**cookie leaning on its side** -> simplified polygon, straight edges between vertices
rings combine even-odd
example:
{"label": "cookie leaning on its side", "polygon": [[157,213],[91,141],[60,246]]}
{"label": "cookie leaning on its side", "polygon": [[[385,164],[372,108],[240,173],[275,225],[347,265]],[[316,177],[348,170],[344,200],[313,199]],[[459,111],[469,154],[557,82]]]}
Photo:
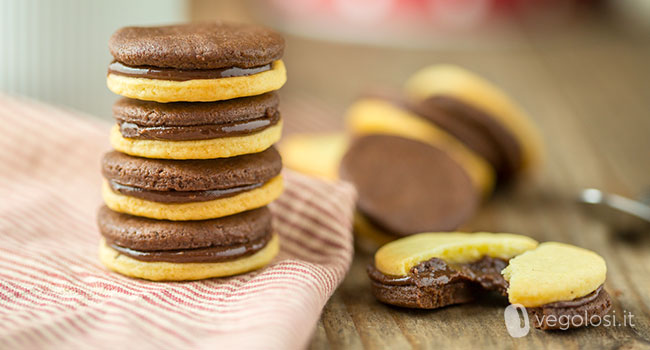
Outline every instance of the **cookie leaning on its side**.
{"label": "cookie leaning on its side", "polygon": [[385,93],[370,95],[357,100],[346,111],[346,124],[353,136],[360,136],[372,134],[386,134],[399,136],[416,140],[429,144],[445,152],[458,164],[464,168],[478,191],[486,195],[490,193],[495,181],[494,170],[485,159],[454,136],[430,121],[423,113],[432,114],[431,110],[420,107],[418,103],[414,103],[396,93],[389,96]]}
{"label": "cookie leaning on its side", "polygon": [[[348,143],[350,147],[348,153],[359,153],[354,138],[370,135],[393,135],[427,144],[445,154],[438,163],[422,158],[422,162],[431,161],[427,171],[431,178],[469,177],[478,197],[478,202],[489,197],[495,184],[501,184],[538,166],[542,161],[543,145],[537,129],[522,109],[496,86],[476,75],[459,67],[448,65],[435,65],[423,69],[408,79],[404,93],[385,91],[368,93],[356,101],[346,111],[347,128],[352,139],[347,143],[343,133],[333,137],[319,136],[313,143],[306,140],[306,135],[295,135],[287,139],[281,150],[287,156],[288,166],[307,173],[323,175],[332,179],[339,159],[346,160],[341,149]],[[355,221],[356,242],[364,250],[376,250],[377,246],[401,236],[421,232],[457,229],[471,217],[468,212],[473,210],[468,196],[450,196],[457,188],[458,182],[450,181],[450,187],[439,186],[442,192],[431,192],[425,185],[420,191],[404,182],[413,172],[417,178],[422,166],[407,165],[406,160],[412,156],[408,152],[398,155],[396,150],[387,151],[379,146],[376,153],[384,152],[396,161],[394,166],[377,155],[375,159],[382,164],[366,172],[364,181],[360,176],[348,176],[343,180],[349,180],[359,189],[359,205]],[[433,206],[434,215],[419,213],[429,218],[403,219],[423,209],[418,204],[432,204],[440,193],[446,199]],[[398,220],[405,222],[429,222],[412,231],[405,225],[396,225]],[[387,210],[376,210],[387,205],[379,199],[395,197],[394,206]],[[418,200],[423,193],[430,193],[429,202]],[[363,183],[374,181],[373,189],[363,188]],[[360,168],[360,162],[351,161],[352,167]],[[340,170],[345,171],[346,164],[341,164]],[[433,183],[436,179],[428,179],[425,183]],[[437,208],[448,203],[442,211]],[[410,188],[410,192],[398,190]],[[438,215],[440,211],[450,215]],[[457,166],[449,166],[453,161]]]}
{"label": "cookie leaning on its side", "polygon": [[543,160],[543,144],[539,131],[527,114],[504,92],[495,85],[483,78],[469,71],[455,65],[434,65],[422,69],[409,78],[405,86],[405,90],[409,97],[418,102],[420,111],[433,122],[455,136],[491,163],[501,180],[513,177],[520,173],[536,168]]}
{"label": "cookie leaning on its side", "polygon": [[429,144],[397,136],[376,134],[361,137],[352,142],[341,162],[340,171],[341,179],[349,181],[357,187],[358,197],[355,228],[359,236],[367,240],[367,246],[420,232],[453,230],[470,218],[474,213],[481,199],[481,195],[473,184],[467,170],[445,151]]}

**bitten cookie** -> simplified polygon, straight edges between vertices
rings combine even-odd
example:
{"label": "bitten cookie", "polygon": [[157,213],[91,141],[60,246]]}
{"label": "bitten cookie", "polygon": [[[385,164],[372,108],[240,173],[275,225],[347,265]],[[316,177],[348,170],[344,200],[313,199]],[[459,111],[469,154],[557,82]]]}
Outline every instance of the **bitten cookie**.
{"label": "bitten cookie", "polygon": [[477,295],[485,291],[495,291],[507,297],[512,304],[520,304],[525,307],[534,326],[543,330],[576,328],[586,326],[593,316],[605,316],[611,307],[611,299],[603,288],[606,272],[605,260],[593,252],[566,244],[551,242],[539,244],[528,237],[510,234],[423,233],[388,243],[377,251],[374,262],[368,266],[368,274],[371,280],[373,293],[380,301],[398,306],[429,309],[471,301]]}
{"label": "bitten cookie", "polygon": [[395,238],[422,232],[453,230],[471,217],[474,213],[480,200],[480,196],[465,168],[458,164],[447,152],[422,142],[396,136],[376,134],[364,136],[353,141],[342,160],[340,170],[341,179],[349,181],[354,184],[358,192],[358,200],[357,207],[360,217],[368,225],[355,227],[360,235],[371,236],[364,227],[371,227],[375,230]]}
{"label": "bitten cookie", "polygon": [[[571,328],[585,326],[591,317],[596,315],[601,317],[607,313],[611,307],[611,300],[607,292],[602,288],[606,278],[607,267],[604,259],[592,251],[566,244],[555,242],[547,242],[541,244],[535,249],[513,258],[503,272],[505,279],[509,283],[508,292],[509,301],[514,304],[520,304],[526,307],[535,327],[543,329],[558,329],[564,326],[558,320],[562,317],[568,318]],[[554,322],[550,322],[549,315],[553,315]]]}
{"label": "bitten cookie", "polygon": [[497,291],[505,295],[507,284],[501,275],[501,270],[506,266],[509,259],[537,246],[537,242],[530,238],[516,234],[470,233],[422,233],[394,241],[383,246],[376,252],[374,262],[367,267],[373,293],[379,301],[403,307],[431,309],[471,301],[484,289]]}
{"label": "bitten cookie", "polygon": [[507,178],[523,170],[533,168],[540,163],[543,157],[543,143],[537,128],[525,112],[500,89],[481,77],[459,67],[451,65],[434,65],[416,72],[407,82],[405,88],[410,97],[423,103],[419,106],[421,112],[442,128],[462,141],[470,148],[490,162],[502,178]]}
{"label": "bitten cookie", "polygon": [[98,225],[103,238],[100,248],[100,259],[104,265],[115,271],[128,276],[158,281],[192,280],[235,275],[257,269],[268,264],[278,251],[278,238],[272,231],[271,212],[265,207],[217,219],[188,222],[180,222],[153,220],[115,212],[103,206],[98,213]]}
{"label": "bitten cookie", "polygon": [[272,147],[263,152],[235,157],[205,160],[166,160],[135,157],[114,151],[107,153],[102,160],[102,171],[105,179],[102,192],[106,205],[114,211],[156,219],[175,220],[201,220],[221,217],[264,206],[278,197],[284,188],[280,173],[282,165],[279,153]]}
{"label": "bitten cookie", "polygon": [[110,90],[120,95],[141,100],[163,102],[186,101],[191,102],[224,100],[261,94],[278,89],[286,82],[286,70],[281,59],[284,49],[284,40],[279,34],[269,29],[253,25],[222,22],[211,22],[155,27],[124,27],[114,33],[109,41],[109,49],[115,60],[108,67],[107,84]]}
{"label": "bitten cookie", "polygon": [[168,159],[207,159],[220,158],[260,152],[268,148],[281,138],[282,123],[278,107],[278,96],[274,91],[262,95],[217,102],[199,103],[176,102],[167,104],[123,98],[114,104],[112,112],[118,124],[112,129],[110,139],[113,147],[120,152],[142,157]]}

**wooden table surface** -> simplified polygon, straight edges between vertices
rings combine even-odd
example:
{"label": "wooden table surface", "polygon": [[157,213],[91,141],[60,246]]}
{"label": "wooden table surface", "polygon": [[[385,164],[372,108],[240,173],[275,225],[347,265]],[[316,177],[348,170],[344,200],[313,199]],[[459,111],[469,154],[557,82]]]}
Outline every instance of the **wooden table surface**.
{"label": "wooden table surface", "polygon": [[[404,348],[470,348],[485,347],[508,348],[650,348],[650,233],[622,237],[619,232],[623,224],[593,214],[575,201],[579,189],[594,187],[634,197],[650,189],[650,47],[647,40],[627,35],[607,24],[594,20],[550,38],[523,29],[515,34],[514,44],[497,49],[463,50],[408,50],[336,44],[289,37],[286,58],[290,81],[282,91],[289,132],[298,130],[317,131],[340,128],[344,108],[366,87],[380,85],[397,87],[417,68],[436,62],[457,63],[484,75],[500,85],[527,109],[539,125],[547,143],[547,162],[535,179],[527,179],[493,196],[468,226],[469,230],[520,233],[542,241],[552,240],[571,243],[596,251],[606,259],[608,266],[606,288],[613,297],[615,314],[632,313],[634,326],[600,327],[562,332],[545,332],[534,330],[524,338],[512,339],[505,330],[503,316],[506,300],[492,296],[472,304],[427,311],[402,309],[380,304],[371,296],[365,268],[372,256],[357,252],[348,276],[326,305],[310,346],[314,349],[341,348],[399,349]],[[324,122],[317,125],[301,123],[303,113],[322,113]]]}

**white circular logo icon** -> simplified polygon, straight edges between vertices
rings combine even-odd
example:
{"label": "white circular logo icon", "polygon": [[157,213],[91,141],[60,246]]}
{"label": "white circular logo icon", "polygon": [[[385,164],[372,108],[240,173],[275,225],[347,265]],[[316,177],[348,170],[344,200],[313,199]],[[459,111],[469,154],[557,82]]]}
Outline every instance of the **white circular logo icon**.
{"label": "white circular logo icon", "polygon": [[511,304],[506,307],[504,311],[504,319],[507,331],[514,338],[519,338],[524,336],[528,334],[530,330],[530,327],[528,314],[524,306],[520,304]]}

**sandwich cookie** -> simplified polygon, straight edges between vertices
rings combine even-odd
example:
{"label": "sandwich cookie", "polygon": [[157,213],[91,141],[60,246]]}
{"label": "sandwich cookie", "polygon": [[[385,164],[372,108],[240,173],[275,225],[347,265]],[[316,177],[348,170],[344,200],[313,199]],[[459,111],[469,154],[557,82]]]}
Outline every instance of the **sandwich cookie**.
{"label": "sandwich cookie", "polygon": [[376,252],[374,261],[368,268],[373,294],[382,302],[403,307],[431,309],[470,301],[483,292],[494,291],[508,297],[509,302],[525,307],[534,327],[545,330],[576,328],[588,325],[594,316],[602,317],[611,309],[611,299],[603,287],[606,275],[606,265],[603,259],[593,252],[567,244],[548,242],[540,244],[525,236],[509,234],[474,233],[423,233],[395,241],[385,245]]}
{"label": "sandwich cookie", "polygon": [[155,27],[124,27],[114,33],[109,41],[109,49],[115,60],[109,65],[107,79],[109,89],[119,95],[142,100],[162,102],[186,101],[191,102],[224,100],[261,94],[278,89],[286,82],[286,69],[281,59],[284,49],[284,39],[277,33],[269,29],[253,25],[221,22],[211,22]]}
{"label": "sandwich cookie", "polygon": [[347,128],[355,135],[378,134],[388,134],[400,136],[416,140],[430,144],[444,151],[466,170],[475,186],[480,192],[487,195],[491,192],[494,184],[494,170],[486,160],[456,137],[431,122],[427,115],[421,113],[429,111],[397,95],[389,97],[385,94],[361,98],[348,108],[346,115]]}
{"label": "sandwich cookie", "polygon": [[279,153],[272,147],[263,152],[235,157],[204,160],[171,160],[140,158],[113,151],[106,154],[102,161],[102,172],[105,179],[102,191],[104,201],[108,207],[117,212],[157,219],[172,220],[202,220],[222,217],[264,206],[277,198],[283,190],[283,183],[280,173],[282,165]]}
{"label": "sandwich cookie", "polygon": [[394,305],[412,308],[433,309],[449,305],[470,302],[484,290],[495,291],[505,295],[507,288],[507,283],[500,274],[511,258],[536,247],[538,242],[530,238],[513,234],[473,233],[423,233],[387,243],[376,252],[374,262],[369,265],[368,270],[373,293],[379,301]]}
{"label": "sandwich cookie", "polygon": [[279,248],[278,238],[272,231],[272,216],[269,210],[265,207],[221,218],[201,221],[179,222],[148,219],[115,212],[104,206],[100,210],[98,216],[98,225],[103,238],[100,247],[100,260],[110,269],[127,276],[159,281],[193,280],[234,275],[258,269],[268,264],[277,253]]}
{"label": "sandwich cookie", "polygon": [[338,172],[340,161],[348,146],[349,142],[347,135],[344,133],[329,133],[317,134],[305,133],[303,134],[293,134],[284,138],[279,147],[283,160],[283,164],[287,167],[305,174],[328,180],[334,180],[338,179]]}
{"label": "sandwich cookie", "polygon": [[527,114],[499,88],[481,77],[459,67],[451,65],[435,65],[423,69],[415,73],[406,83],[405,90],[410,97],[420,102],[418,106],[420,113],[463,142],[471,149],[489,161],[502,179],[506,179],[526,170],[534,168],[541,163],[543,156],[543,144],[539,131]]}
{"label": "sandwich cookie", "polygon": [[208,159],[228,157],[260,152],[268,148],[281,138],[282,123],[278,107],[279,100],[276,92],[270,92],[261,95],[216,102],[195,103],[179,102],[162,104],[154,102],[124,98],[116,102],[113,107],[113,114],[117,122],[111,132],[111,144],[118,151],[140,157],[168,159]]}
{"label": "sandwich cookie", "polygon": [[535,249],[513,258],[502,273],[509,285],[507,293],[510,303],[524,305],[534,326],[544,330],[573,328],[586,326],[594,316],[602,318],[611,308],[611,298],[603,287],[606,277],[607,268],[604,259],[594,252],[571,245],[555,242],[547,242],[541,244]]}
{"label": "sandwich cookie", "polygon": [[356,230],[359,235],[381,244],[382,239],[388,240],[421,232],[453,230],[468,220],[474,213],[480,201],[480,196],[465,168],[460,165],[447,152],[422,142],[397,136],[376,134],[361,137],[353,141],[341,162],[340,171],[341,179],[349,181],[356,187],[358,194],[357,210],[358,214]]}

